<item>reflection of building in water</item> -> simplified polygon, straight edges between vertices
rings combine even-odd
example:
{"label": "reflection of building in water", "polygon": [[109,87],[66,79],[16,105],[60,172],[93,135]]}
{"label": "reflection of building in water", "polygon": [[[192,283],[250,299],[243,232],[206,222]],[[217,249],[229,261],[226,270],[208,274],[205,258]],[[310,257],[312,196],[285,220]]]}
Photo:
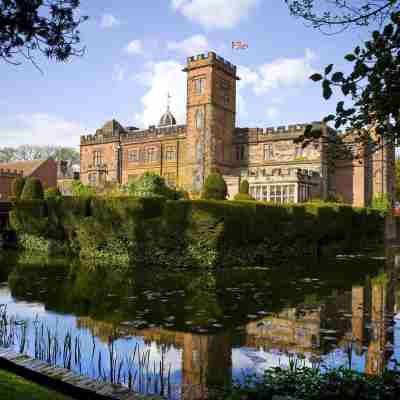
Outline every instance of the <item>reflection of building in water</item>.
{"label": "reflection of building in water", "polygon": [[321,307],[316,308],[302,309],[301,314],[295,309],[291,309],[285,312],[280,313],[275,317],[266,317],[260,321],[251,322],[246,325],[246,345],[255,347],[261,345],[265,347],[277,347],[282,351],[302,352],[307,349],[318,348],[320,343]]}
{"label": "reflection of building in water", "polygon": [[214,387],[225,387],[230,386],[232,370],[231,345],[231,341],[228,334],[200,335],[185,333],[184,336],[183,359],[183,366],[182,370],[183,376],[183,382],[182,397],[186,400],[199,400],[208,398],[210,389]]}
{"label": "reflection of building in water", "polygon": [[355,349],[357,354],[361,356],[364,337],[364,287],[360,286],[353,286],[352,291],[352,305],[351,303],[352,311],[352,320],[351,318],[352,326],[352,336],[355,341]]}

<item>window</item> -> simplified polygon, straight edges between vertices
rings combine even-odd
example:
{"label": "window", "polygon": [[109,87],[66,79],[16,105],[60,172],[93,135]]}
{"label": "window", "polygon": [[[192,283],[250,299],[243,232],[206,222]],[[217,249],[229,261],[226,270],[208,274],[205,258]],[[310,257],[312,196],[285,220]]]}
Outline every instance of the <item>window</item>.
{"label": "window", "polygon": [[131,162],[135,162],[139,161],[139,151],[136,149],[128,152],[128,161]]}
{"label": "window", "polygon": [[276,203],[281,203],[285,204],[290,203],[294,203],[295,201],[295,185],[293,184],[287,184],[285,185],[271,185],[269,189],[270,191],[270,201]]}
{"label": "window", "polygon": [[222,97],[223,104],[226,106],[229,104],[229,82],[225,80],[221,80],[220,82],[220,86]]}
{"label": "window", "polygon": [[265,144],[264,147],[264,160],[272,160],[274,156],[273,149],[273,145],[271,144]]}
{"label": "window", "polygon": [[98,166],[102,164],[102,152],[100,151],[94,151],[93,154],[93,164],[96,166]]}
{"label": "window", "polygon": [[146,161],[148,162],[152,162],[156,161],[156,149],[153,147],[149,148],[148,148],[146,152]]}
{"label": "window", "polygon": [[205,90],[205,85],[206,79],[204,78],[196,78],[198,79],[194,79],[194,84],[195,94],[198,95],[204,94]]}
{"label": "window", "polygon": [[240,161],[240,160],[244,160],[245,156],[245,147],[244,145],[240,145],[236,147],[236,159]]}
{"label": "window", "polygon": [[168,161],[175,161],[176,159],[176,151],[174,146],[167,146],[166,148],[165,155],[165,159]]}
{"label": "window", "polygon": [[296,146],[296,150],[295,157],[296,159],[301,158],[303,158],[303,150],[304,150],[302,146],[298,146],[297,148]]}
{"label": "window", "polygon": [[92,173],[88,175],[89,186],[90,185],[96,185],[96,174]]}
{"label": "window", "polygon": [[203,112],[200,110],[199,109],[196,113],[195,118],[195,123],[196,129],[203,129],[203,121],[204,119]]}

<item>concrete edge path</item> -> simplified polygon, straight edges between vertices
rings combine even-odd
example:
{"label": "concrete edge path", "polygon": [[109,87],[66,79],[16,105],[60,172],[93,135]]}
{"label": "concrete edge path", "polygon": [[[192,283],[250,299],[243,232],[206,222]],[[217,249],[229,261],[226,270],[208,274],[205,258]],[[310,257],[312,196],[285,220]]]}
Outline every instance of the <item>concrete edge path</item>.
{"label": "concrete edge path", "polygon": [[53,366],[45,362],[37,360],[28,356],[4,348],[0,348],[0,368],[16,374],[26,379],[76,399],[95,400],[160,400],[164,398],[153,395],[145,395],[131,392],[124,386],[112,384],[101,381],[97,381],[87,377],[79,375],[69,370],[62,368]]}

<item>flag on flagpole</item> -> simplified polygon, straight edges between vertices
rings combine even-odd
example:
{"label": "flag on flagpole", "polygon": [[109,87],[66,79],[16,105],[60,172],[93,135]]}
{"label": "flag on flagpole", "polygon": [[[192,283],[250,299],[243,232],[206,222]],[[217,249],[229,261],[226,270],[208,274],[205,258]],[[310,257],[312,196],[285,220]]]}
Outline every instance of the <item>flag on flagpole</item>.
{"label": "flag on flagpole", "polygon": [[247,49],[249,47],[247,43],[243,41],[239,40],[240,41],[232,41],[232,49]]}

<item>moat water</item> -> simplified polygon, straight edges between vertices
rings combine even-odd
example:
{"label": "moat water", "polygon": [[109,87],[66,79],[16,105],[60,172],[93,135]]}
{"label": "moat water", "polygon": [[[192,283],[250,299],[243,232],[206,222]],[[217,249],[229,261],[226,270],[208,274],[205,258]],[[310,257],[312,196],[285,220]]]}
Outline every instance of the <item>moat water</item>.
{"label": "moat water", "polygon": [[156,267],[126,271],[107,266],[93,269],[73,261],[51,260],[38,256],[9,253],[0,255],[0,304],[6,305],[6,314],[17,321],[15,332],[8,331],[0,340],[16,349],[62,366],[69,362],[69,368],[84,375],[130,385],[136,390],[149,393],[160,392],[172,399],[203,399],[215,388],[226,387],[250,374],[261,374],[266,367],[285,366],[294,362],[323,369],[344,366],[374,374],[386,368],[396,368],[400,360],[400,289],[396,287],[399,279],[400,260],[395,248],[374,256],[356,255],[317,260],[300,260],[248,269],[232,269],[213,271],[189,270],[163,270]]}

